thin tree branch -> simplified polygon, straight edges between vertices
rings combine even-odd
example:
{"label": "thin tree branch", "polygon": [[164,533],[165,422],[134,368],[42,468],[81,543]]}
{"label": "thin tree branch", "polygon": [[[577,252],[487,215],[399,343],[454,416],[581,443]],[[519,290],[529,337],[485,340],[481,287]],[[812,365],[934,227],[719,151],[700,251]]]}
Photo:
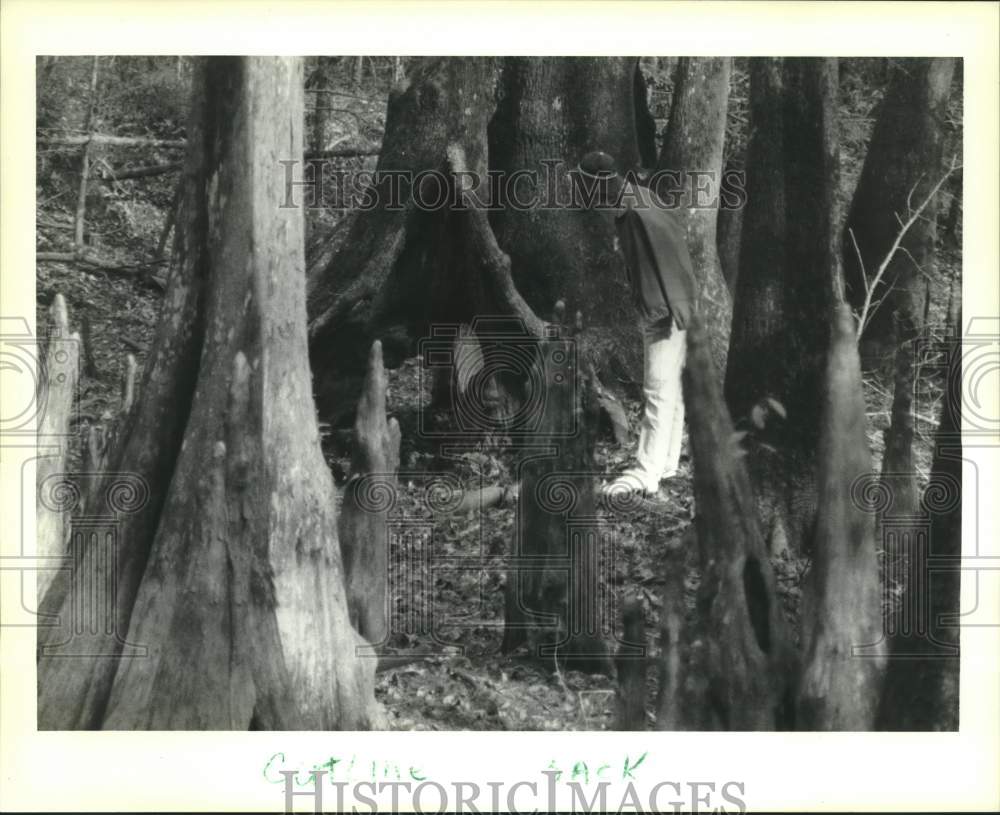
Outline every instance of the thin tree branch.
{"label": "thin tree branch", "polygon": [[[874,292],[880,283],[888,267],[906,234],[920,216],[944,183],[959,167],[953,157],[950,167],[932,189],[917,209],[911,213],[908,219],[903,224],[893,243],[870,284],[866,280],[866,296],[859,318],[856,339],[860,340],[872,314],[872,300]],[[918,183],[919,179],[911,189],[907,199],[907,207],[910,208],[909,202]]]}

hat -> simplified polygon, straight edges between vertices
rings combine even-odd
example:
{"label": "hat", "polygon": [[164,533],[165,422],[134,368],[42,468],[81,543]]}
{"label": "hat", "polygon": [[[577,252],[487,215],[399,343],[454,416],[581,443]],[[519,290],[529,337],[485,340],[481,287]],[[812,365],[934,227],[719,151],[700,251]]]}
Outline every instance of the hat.
{"label": "hat", "polygon": [[614,158],[608,153],[601,151],[592,151],[584,155],[580,161],[577,169],[585,175],[597,178],[609,178],[617,175],[617,170]]}

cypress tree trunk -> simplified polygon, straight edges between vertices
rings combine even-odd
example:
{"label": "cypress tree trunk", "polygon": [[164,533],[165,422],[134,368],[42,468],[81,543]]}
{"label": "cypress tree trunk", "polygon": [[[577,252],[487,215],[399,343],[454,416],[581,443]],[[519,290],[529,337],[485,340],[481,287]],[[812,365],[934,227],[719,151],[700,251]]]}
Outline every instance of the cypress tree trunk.
{"label": "cypress tree trunk", "polygon": [[[948,102],[954,69],[953,58],[918,58],[893,61],[889,86],[881,105],[862,172],[852,201],[842,241],[847,300],[856,311],[862,309],[868,285],[872,284],[877,269],[889,252],[911,210],[924,200],[942,175],[942,123]],[[933,199],[919,220],[910,228],[889,264],[880,284],[873,291],[873,302],[883,302],[871,312],[863,337],[862,361],[865,366],[881,365],[893,353],[895,336],[893,313],[902,308],[912,314],[918,329],[923,276],[918,269],[930,274],[933,261],[937,202]]]}
{"label": "cypress tree trunk", "polygon": [[657,185],[657,191],[669,205],[676,198],[677,213],[685,220],[692,260],[701,288],[701,309],[710,333],[717,370],[724,372],[732,317],[732,301],[723,274],[716,241],[723,163],[723,151],[732,59],[728,58],[703,58],[681,57],[676,65],[670,116],[657,166],[658,172],[680,173],[681,188],[677,190],[677,182],[667,179]]}
{"label": "cypress tree trunk", "polygon": [[751,59],[751,130],[747,164],[747,205],[744,217],[734,317],[725,387],[727,402],[738,424],[750,430],[748,463],[772,552],[788,546],[800,552],[810,538],[816,509],[815,471],[830,320],[840,284],[836,207],[838,160],[836,128],[837,69],[833,59]]}
{"label": "cypress tree trunk", "polygon": [[392,367],[418,351],[418,340],[429,337],[434,324],[471,324],[478,315],[507,315],[517,319],[528,336],[542,336],[541,323],[512,284],[509,258],[500,250],[486,217],[486,208],[495,200],[487,180],[487,122],[494,110],[500,61],[487,58],[422,59],[390,94],[386,131],[376,173],[375,189],[363,208],[345,220],[342,230],[317,251],[309,272],[310,351],[318,407],[335,425],[353,414],[362,385],[368,349],[374,340],[381,340],[386,365]]}
{"label": "cypress tree trunk", "polygon": [[[381,722],[373,694],[374,665],[357,660],[354,648],[364,642],[350,628],[336,528],[333,482],[319,449],[306,350],[302,211],[285,207],[280,159],[302,159],[302,72],[297,58],[209,58],[200,63],[196,74],[186,172],[190,181],[180,239],[180,265],[174,269],[137,417],[171,416],[162,426],[133,422],[118,458],[121,469],[141,474],[150,490],[149,509],[124,528],[117,606],[119,624],[127,624],[127,642],[147,649],[146,659],[110,659],[123,651],[120,639],[95,637],[106,658],[66,659],[53,652],[54,636],[41,636],[39,660],[39,726],[43,728],[164,729],[366,729]],[[72,620],[73,590],[53,584],[45,602]]]}
{"label": "cypress tree trunk", "polygon": [[[518,318],[528,334],[542,335],[536,313],[562,298],[571,312],[584,311],[588,329],[578,340],[599,371],[610,369],[609,381],[641,378],[641,356],[632,303],[622,259],[615,250],[613,225],[609,215],[572,206],[570,171],[589,150],[602,149],[612,153],[624,169],[637,168],[640,159],[636,128],[634,58],[511,58],[506,60],[450,58],[424,61],[411,70],[407,82],[390,96],[386,134],[379,160],[376,204],[349,219],[346,236],[330,238],[337,250],[320,249],[309,273],[310,349],[320,411],[335,424],[354,412],[369,345],[380,338],[388,367],[417,352],[417,343],[435,323],[471,324],[476,316],[501,314]],[[392,171],[425,176],[420,189],[387,175]],[[463,175],[446,180],[443,192],[429,173],[459,169]],[[550,206],[518,206],[516,201],[548,200]],[[487,180],[487,170],[499,174],[499,185]],[[489,203],[491,221],[482,218]],[[464,193],[454,187],[464,181]]]}
{"label": "cypress tree trunk", "polygon": [[[721,269],[728,288],[731,293],[735,295],[739,267],[740,247],[745,206],[721,206],[718,210],[716,243]],[[726,164],[726,172],[736,171],[738,167],[734,164]]]}
{"label": "cypress tree trunk", "polygon": [[872,730],[886,662],[872,514],[856,501],[854,486],[871,471],[871,456],[866,437],[866,419],[854,320],[846,304],[838,309],[827,367],[822,432],[817,459],[819,463],[819,504],[813,548],[814,556],[804,596],[802,623],[804,660],[797,701],[797,728],[805,730]]}
{"label": "cypress tree trunk", "polygon": [[[694,489],[697,508],[696,524],[701,576],[696,609],[696,632],[690,637],[703,645],[688,670],[705,678],[704,698],[696,701],[694,708],[704,708],[708,721],[687,723],[695,729],[752,730],[791,729],[795,662],[765,543],[760,533],[749,480],[718,383],[705,330],[696,322],[688,332],[688,352],[684,375],[685,408],[690,419],[690,439],[694,468]],[[665,717],[661,699],[661,724],[676,719],[676,715]]]}
{"label": "cypress tree trunk", "polygon": [[609,214],[570,206],[573,188],[569,173],[587,151],[602,150],[613,156],[622,173],[638,169],[641,160],[637,129],[635,79],[637,60],[633,58],[522,57],[505,59],[498,106],[489,128],[490,168],[511,177],[524,172],[538,179],[537,195],[547,194],[558,206],[531,209],[517,205],[528,197],[528,184],[503,190],[499,202],[502,208],[490,215],[499,246],[510,256],[513,280],[529,305],[538,313],[545,313],[556,300],[563,299],[569,314],[582,311],[587,329],[583,341],[605,381],[616,381],[619,374],[641,382],[641,348],[634,327],[636,318],[623,260],[614,247],[614,224]]}
{"label": "cypress tree trunk", "polygon": [[[961,433],[962,345],[954,333],[948,340],[949,365],[940,421],[935,438],[931,476],[922,496],[920,519],[926,521],[913,530],[912,545],[899,555],[908,559],[900,606],[891,619],[888,668],[878,713],[878,728],[890,730],[957,730],[959,726],[960,664],[960,571],[962,519],[962,444]],[[962,326],[960,314],[955,324]]]}
{"label": "cypress tree trunk", "polygon": [[376,170],[377,185],[367,205],[346,222],[336,253],[319,252],[309,270],[308,299],[311,363],[316,376],[316,396],[322,414],[339,419],[353,416],[372,341],[381,340],[387,366],[393,367],[415,350],[416,339],[427,336],[431,321],[470,322],[480,308],[485,313],[509,312],[507,304],[493,297],[481,278],[469,272],[470,261],[457,248],[460,218],[453,210],[454,190],[438,183],[450,169],[448,148],[460,148],[464,156],[464,170],[482,181],[486,172],[486,125],[493,108],[499,61],[488,58],[423,59],[390,94],[384,139]]}

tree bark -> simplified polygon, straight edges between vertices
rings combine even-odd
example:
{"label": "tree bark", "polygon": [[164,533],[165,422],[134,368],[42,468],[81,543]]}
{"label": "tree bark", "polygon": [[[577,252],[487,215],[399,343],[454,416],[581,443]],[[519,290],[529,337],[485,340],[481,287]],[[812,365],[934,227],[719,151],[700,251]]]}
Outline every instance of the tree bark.
{"label": "tree bark", "polygon": [[692,729],[696,717],[692,716],[692,701],[698,706],[702,705],[707,697],[701,690],[703,676],[693,677],[685,660],[690,653],[690,643],[686,635],[691,632],[685,624],[684,587],[686,572],[686,551],[682,544],[673,546],[668,550],[664,572],[664,585],[660,615],[660,651],[658,685],[656,729],[669,731]]}
{"label": "tree bark", "polygon": [[[632,731],[647,729],[645,702],[646,698],[647,646],[643,609],[641,599],[633,598],[626,603],[624,614],[624,644],[616,657],[617,684],[616,689],[616,729]],[[631,653],[638,649],[638,654]]]}
{"label": "tree bark", "polygon": [[[365,664],[354,655],[362,640],[350,629],[336,529],[333,483],[319,449],[306,352],[302,210],[280,207],[284,189],[278,159],[301,158],[302,75],[296,58],[208,58],[198,64],[192,108],[183,233],[142,395],[117,458],[120,469],[139,474],[151,500],[121,526],[115,625],[127,624],[126,644],[147,649],[146,659],[107,659],[123,653],[122,638],[94,636],[88,651],[105,657],[58,658],[54,636],[39,636],[39,727],[46,728],[163,729],[365,729],[381,722],[373,694],[374,664]],[[45,603],[69,617],[74,592],[54,582]]]}
{"label": "tree bark", "polygon": [[[634,59],[464,59],[448,58],[417,61],[404,81],[390,95],[385,138],[376,173],[374,205],[352,217],[337,252],[321,251],[309,274],[310,339],[317,398],[322,414],[336,425],[354,410],[369,343],[380,338],[389,368],[415,352],[434,324],[473,324],[477,315],[509,315],[523,321],[525,333],[540,336],[542,322],[533,314],[564,297],[570,310],[592,311],[586,335],[578,340],[600,369],[613,368],[611,380],[639,378],[641,355],[622,258],[614,251],[613,224],[603,213],[570,207],[570,170],[589,149],[608,149],[626,170],[639,166],[634,105]],[[487,183],[487,169],[509,184],[514,173],[547,175],[549,187],[535,190],[558,204],[550,209],[511,206],[512,190]],[[418,188],[388,173],[424,174]],[[443,191],[430,172],[460,170],[460,175],[446,178]],[[461,200],[465,206],[431,206],[429,202]],[[518,194],[527,197],[528,180]]]}
{"label": "tree bark", "polygon": [[[586,326],[586,355],[593,360],[604,382],[617,382],[620,377],[641,382],[641,348],[635,326],[636,316],[622,256],[614,249],[614,226],[609,214],[571,205],[573,188],[569,173],[586,153],[599,149],[612,155],[622,173],[637,170],[641,162],[635,103],[636,58],[517,57],[504,60],[499,102],[489,128],[489,167],[510,179],[522,172],[540,180],[534,189],[527,185],[504,187],[490,219],[500,247],[510,256],[513,282],[531,308],[544,314],[559,298],[565,302],[568,313],[583,312]],[[528,189],[557,203],[548,207],[520,207],[516,200],[529,198]]]}
{"label": "tree bark", "polygon": [[882,462],[881,481],[892,497],[892,514],[902,516],[914,516],[917,511],[917,486],[915,465],[913,459],[914,424],[913,419],[913,397],[915,384],[916,324],[906,308],[896,311],[897,324],[895,333],[899,343],[895,352],[895,367],[893,383],[893,396],[890,412],[890,426],[883,432],[884,452]]}
{"label": "tree bark", "polygon": [[[406,356],[415,353],[417,339],[428,336],[432,321],[470,322],[480,308],[485,313],[510,313],[502,301],[490,298],[480,278],[466,269],[468,260],[455,245],[461,240],[463,215],[449,206],[432,207],[441,192],[447,202],[455,195],[453,189],[438,190],[433,173],[447,173],[450,167],[449,148],[463,156],[464,169],[481,181],[486,175],[486,126],[492,111],[498,64],[491,58],[449,58],[418,60],[408,78],[390,93],[384,141],[376,170],[375,205],[358,211],[346,226],[348,232],[333,257],[320,253],[322,262],[309,266],[308,296],[312,366],[316,374],[316,394],[321,413],[334,419],[353,414],[370,344],[380,338],[387,366],[394,367]],[[424,177],[418,190],[410,182],[423,172]]]}
{"label": "tree bark", "polygon": [[371,348],[367,373],[354,427],[354,448],[351,477],[345,487],[338,528],[344,563],[348,605],[352,626],[372,645],[381,646],[388,637],[387,618],[388,543],[387,512],[396,488],[396,474],[399,462],[400,429],[396,419],[386,420],[386,376],[382,361],[381,346],[377,340]]}
{"label": "tree bark", "polygon": [[[860,178],[850,208],[843,237],[844,272],[847,300],[856,310],[861,308],[876,268],[883,262],[911,209],[924,199],[942,175],[942,124],[947,107],[954,70],[953,58],[917,58],[894,61],[889,86],[882,102]],[[920,220],[908,231],[872,296],[881,305],[873,312],[863,335],[862,362],[867,367],[879,365],[894,349],[894,312],[904,305],[919,322],[919,291],[922,278],[919,269],[929,274],[933,263],[937,201],[931,201]]]}
{"label": "tree bark", "polygon": [[713,367],[709,338],[698,320],[688,331],[688,352],[684,375],[684,395],[694,469],[694,490],[697,509],[696,524],[701,577],[697,601],[697,632],[691,637],[704,643],[700,661],[691,665],[690,671],[705,674],[708,729],[739,730],[791,729],[795,662],[767,550],[760,532],[749,479]]}
{"label": "tree bark", "polygon": [[657,151],[657,133],[656,122],[649,107],[649,95],[644,75],[641,69],[641,61],[636,61],[634,76],[635,111],[637,140],[641,163],[644,168],[652,168],[656,165]]}
{"label": "tree bark", "polygon": [[[609,588],[602,580],[602,528],[596,512],[594,451],[598,407],[592,371],[584,377],[574,356],[573,342],[582,318],[577,313],[575,332],[541,341],[539,351],[545,390],[539,409],[537,434],[531,439],[538,448],[519,464],[521,486],[507,578],[503,648],[506,653],[526,643],[534,656],[550,665],[563,663],[574,669],[612,674],[612,667],[605,635],[609,628],[607,616],[611,606]],[[557,305],[555,324],[562,324],[562,302]]]}
{"label": "tree bark", "polygon": [[[930,538],[922,542],[920,526],[913,530],[911,548],[898,554],[908,559],[899,611],[895,611],[890,630],[888,667],[878,713],[879,730],[959,730],[960,663],[960,604],[962,540],[962,345],[958,328],[946,344],[949,360],[940,422],[935,437],[931,475],[921,500],[923,526]],[[960,313],[955,326],[962,325]]]}
{"label": "tree bark", "polygon": [[681,57],[676,65],[670,115],[657,167],[660,173],[671,173],[655,189],[667,203],[676,203],[678,213],[685,221],[692,260],[701,288],[701,310],[711,336],[717,372],[724,373],[732,318],[732,300],[722,272],[716,241],[723,163],[723,151],[732,60],[728,58],[703,58]]}
{"label": "tree bark", "polygon": [[[716,243],[721,269],[728,288],[731,294],[735,294],[739,269],[740,247],[745,206],[720,206],[718,211]],[[726,172],[735,171],[737,167],[727,164]]]}
{"label": "tree bark", "polygon": [[822,434],[817,458],[820,470],[818,491],[820,497],[813,548],[813,561],[804,595],[802,622],[804,663],[797,699],[797,725],[800,730],[872,730],[885,666],[882,619],[872,515],[857,500],[854,487],[871,471],[871,455],[866,438],[866,418],[854,319],[846,304],[837,310],[827,369]]}
{"label": "tree bark", "polygon": [[122,431],[126,424],[134,404],[137,367],[135,357],[131,354],[127,354],[120,387],[121,400],[117,411],[113,414],[109,411],[104,412],[99,423],[92,424],[88,427],[85,439],[82,474],[87,479],[81,487],[81,509],[84,514],[101,514],[101,493],[94,488],[99,488],[100,478],[109,468],[109,462],[118,446]]}
{"label": "tree bark", "polygon": [[750,429],[748,463],[771,551],[789,548],[801,553],[810,538],[816,509],[815,472],[830,321],[840,284],[839,245],[835,230],[838,159],[836,128],[837,68],[833,59],[752,59],[751,64],[751,130],[747,164],[747,204],[743,225],[734,317],[725,387],[727,403],[738,424]]}

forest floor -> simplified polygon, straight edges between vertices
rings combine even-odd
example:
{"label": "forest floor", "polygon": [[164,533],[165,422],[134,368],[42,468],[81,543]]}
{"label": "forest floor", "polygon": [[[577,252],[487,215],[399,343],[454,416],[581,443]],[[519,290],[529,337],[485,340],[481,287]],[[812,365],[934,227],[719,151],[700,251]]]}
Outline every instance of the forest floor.
{"label": "forest floor", "polygon": [[[615,705],[613,681],[609,677],[562,670],[526,656],[500,654],[504,615],[505,557],[513,537],[517,511],[512,507],[495,507],[460,515],[435,516],[427,501],[427,487],[442,477],[457,477],[465,488],[513,484],[514,454],[503,447],[474,448],[443,460],[435,442],[418,433],[419,411],[429,409],[430,390],[420,357],[414,357],[389,372],[388,409],[400,422],[402,432],[401,467],[397,503],[390,520],[402,519],[415,529],[433,521],[434,559],[469,558],[475,568],[400,563],[398,550],[390,558],[391,612],[397,620],[391,645],[405,651],[427,650],[428,657],[379,672],[376,692],[387,711],[391,728],[446,730],[601,730],[612,725]],[[72,467],[79,467],[81,442],[88,425],[101,422],[117,411],[121,380],[127,354],[135,355],[141,370],[154,336],[162,293],[137,277],[124,277],[62,264],[39,264],[37,279],[38,326],[41,334],[53,295],[63,293],[74,329],[89,323],[91,370],[82,372]],[[663,483],[656,502],[663,511],[636,513],[628,523],[616,523],[610,583],[615,600],[614,625],[619,637],[624,596],[641,597],[654,660],[668,547],[686,543],[685,534],[694,514],[690,464],[685,437],[679,476]],[[932,435],[939,413],[940,387],[919,387],[920,400],[915,403],[915,464],[922,486],[930,470]],[[865,388],[874,471],[880,468],[883,431],[888,424],[892,388],[868,376]],[[809,563],[786,555],[774,561],[778,591],[791,624],[797,621],[802,579]],[[609,437],[598,443],[597,464],[606,475],[613,475],[627,463],[641,409],[639,402],[627,403],[632,435],[630,450],[617,447]],[[336,481],[342,484],[350,469],[348,449],[328,438],[324,446]],[[687,612],[692,613],[699,576],[690,559],[684,583]],[[650,669],[648,696],[651,720],[657,670]],[[945,254],[943,262],[957,261]]]}

